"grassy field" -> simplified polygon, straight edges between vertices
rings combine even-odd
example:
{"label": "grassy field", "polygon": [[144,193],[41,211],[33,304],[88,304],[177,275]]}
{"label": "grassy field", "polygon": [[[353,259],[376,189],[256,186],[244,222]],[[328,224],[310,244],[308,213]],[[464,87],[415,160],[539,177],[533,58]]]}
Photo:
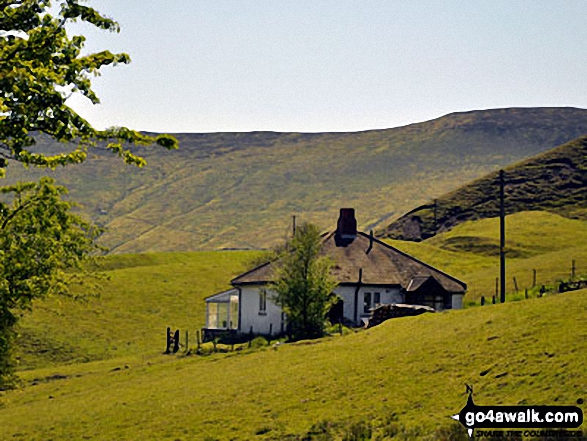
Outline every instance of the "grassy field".
{"label": "grassy field", "polygon": [[[95,150],[85,164],[53,171],[29,169],[22,171],[14,164],[9,167],[7,183],[19,179],[29,180],[41,174],[51,174],[58,182],[70,188],[72,199],[84,204],[83,211],[99,224],[109,228],[101,241],[115,253],[190,251],[207,249],[267,247],[281,241],[290,230],[292,214],[297,214],[299,220],[314,222],[324,228],[335,226],[339,208],[349,206],[356,208],[359,225],[366,230],[386,225],[394,218],[417,206],[486,174],[574,139],[587,132],[587,110],[568,108],[529,108],[525,109],[500,109],[452,114],[430,121],[398,128],[352,133],[320,133],[316,134],[260,132],[240,133],[178,134],[181,149],[171,152],[150,148],[141,149],[149,165],[142,170],[126,166],[114,155]],[[42,139],[38,149],[55,152],[60,147]]]}
{"label": "grassy field", "polygon": [[19,326],[20,356],[20,369],[117,357],[134,354],[162,352],[165,348],[165,330],[167,326],[193,330],[201,328],[205,320],[205,307],[204,298],[228,287],[230,279],[244,270],[247,262],[259,253],[234,251],[228,252],[174,253],[107,256],[103,268],[110,279],[104,282],[99,298],[91,298],[83,302],[55,297],[35,303],[32,314],[27,314]]}
{"label": "grassy field", "polygon": [[[523,212],[506,217],[506,237],[507,273],[506,288],[511,299],[519,299],[523,297],[524,289],[528,288],[531,294],[535,296],[541,285],[555,286],[561,280],[570,279],[573,259],[575,261],[576,275],[587,276],[587,222],[565,218],[556,214],[545,212]],[[465,302],[478,302],[482,295],[489,299],[495,292],[495,279],[499,273],[499,219],[492,218],[464,223],[449,231],[420,243],[390,240],[385,240],[390,244],[431,264],[466,282],[468,286]],[[533,270],[536,270],[536,286],[532,288],[533,280]],[[518,296],[515,292],[514,276],[518,285]]]}
{"label": "grassy field", "polygon": [[[308,342],[203,356],[163,356],[165,326],[193,331],[204,325],[204,297],[225,288],[231,277],[245,269],[258,252],[228,251],[222,252],[172,253],[107,256],[103,269],[110,277],[99,298],[82,303],[54,298],[39,303],[21,320],[21,389],[0,394],[0,439],[18,440],[129,440],[341,439],[348,433],[372,430],[373,439],[467,439],[457,424],[448,418],[466,404],[465,383],[474,385],[476,404],[573,404],[587,397],[587,328],[584,323],[587,310],[587,290],[537,297],[534,290],[531,299],[395,320],[365,331]],[[508,259],[508,276],[517,275],[520,286],[530,283],[533,268],[538,270],[538,283],[550,283],[570,272],[570,259],[576,258],[577,273],[587,273],[587,223],[540,211],[508,216],[508,249],[515,258]],[[488,219],[467,223],[423,243],[391,241],[393,245],[466,281],[470,287],[465,302],[476,302],[488,289],[491,294],[497,269],[497,220]]]}
{"label": "grassy field", "polygon": [[164,356],[154,352],[112,360],[23,372],[26,387],[1,397],[0,426],[3,439],[30,440],[90,439],[95,440],[158,440],[299,439],[310,432],[329,432],[341,440],[346,433],[368,423],[377,439],[445,439],[450,432],[466,438],[450,417],[466,403],[465,384],[474,385],[476,403],[485,405],[548,404],[573,405],[587,396],[587,331],[584,320],[587,309],[587,290],[524,301],[393,320],[369,330],[346,336],[281,346],[278,350],[265,349],[207,356]]}
{"label": "grassy field", "polygon": [[[569,218],[587,219],[587,173],[587,136],[583,136],[549,151],[504,168],[505,198],[505,210],[508,215],[524,211],[550,211]],[[408,213],[395,221],[381,232],[385,237],[405,240],[420,240],[433,236],[438,231],[442,232],[467,221],[499,216],[499,172],[496,171],[465,185],[454,191],[437,198],[436,205],[430,203]],[[415,229],[414,220],[419,225]]]}
{"label": "grassy field", "polygon": [[[21,348],[19,352],[21,370],[69,363],[82,362],[163,350],[165,327],[194,331],[205,325],[205,309],[204,298],[227,287],[231,278],[245,270],[248,263],[261,253],[253,251],[224,251],[219,252],[170,253],[107,256],[102,267],[111,280],[105,282],[98,298],[91,298],[84,302],[55,298],[36,302],[32,314],[26,314],[19,327]],[[534,297],[542,284],[551,285],[570,276],[572,260],[576,261],[577,274],[587,275],[587,222],[569,219],[547,212],[525,212],[507,217],[507,248],[514,257],[507,260],[507,278],[508,299],[521,299],[525,287],[531,288],[534,268],[537,272],[537,287],[529,291]],[[466,282],[468,286],[465,304],[478,303],[482,295],[490,299],[495,289],[495,278],[499,272],[497,219],[485,219],[460,225],[451,231],[421,243],[387,240],[394,246]],[[513,280],[515,275],[520,292],[515,296]]]}

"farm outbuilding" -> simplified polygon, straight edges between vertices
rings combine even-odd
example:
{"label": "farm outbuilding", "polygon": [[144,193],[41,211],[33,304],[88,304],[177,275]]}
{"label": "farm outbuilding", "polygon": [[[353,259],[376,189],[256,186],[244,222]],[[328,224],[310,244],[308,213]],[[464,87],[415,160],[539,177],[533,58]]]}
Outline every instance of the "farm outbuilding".
{"label": "farm outbuilding", "polygon": [[[328,316],[332,322],[341,322],[351,326],[364,326],[371,314],[372,309],[380,305],[407,304],[427,306],[437,311],[461,308],[466,288],[465,283],[429,265],[366,233],[357,231],[354,209],[341,209],[336,231],[323,234],[321,254],[330,258],[333,263],[332,274],[339,283],[334,292],[340,300]],[[274,294],[271,289],[274,271],[279,261],[265,263],[231,280],[232,289],[207,298],[207,319],[205,332],[208,336],[223,331],[246,334],[278,335],[286,330],[287,320],[280,307],[272,300]]]}

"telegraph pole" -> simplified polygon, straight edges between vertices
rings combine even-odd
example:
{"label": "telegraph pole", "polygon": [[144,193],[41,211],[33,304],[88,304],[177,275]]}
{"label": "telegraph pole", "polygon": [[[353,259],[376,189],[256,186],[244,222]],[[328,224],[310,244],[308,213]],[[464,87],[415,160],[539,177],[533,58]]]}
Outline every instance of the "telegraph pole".
{"label": "telegraph pole", "polygon": [[500,198],[500,297],[501,303],[505,303],[506,283],[505,251],[505,193],[504,188],[505,186],[504,171],[500,169],[499,176],[499,180],[500,190],[499,194]]}

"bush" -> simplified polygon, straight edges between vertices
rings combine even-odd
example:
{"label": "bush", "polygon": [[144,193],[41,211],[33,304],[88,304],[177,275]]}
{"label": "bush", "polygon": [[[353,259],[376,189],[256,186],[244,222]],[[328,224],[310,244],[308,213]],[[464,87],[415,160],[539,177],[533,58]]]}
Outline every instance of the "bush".
{"label": "bush", "polygon": [[263,337],[259,336],[260,337],[255,337],[250,343],[250,347],[253,348],[258,348],[267,347],[269,344],[267,340]]}

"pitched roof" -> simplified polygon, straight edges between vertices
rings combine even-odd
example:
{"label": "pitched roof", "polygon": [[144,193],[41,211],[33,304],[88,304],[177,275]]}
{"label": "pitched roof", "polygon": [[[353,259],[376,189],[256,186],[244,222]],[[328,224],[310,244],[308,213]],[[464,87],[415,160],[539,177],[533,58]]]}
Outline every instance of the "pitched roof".
{"label": "pitched roof", "polygon": [[[400,286],[404,288],[421,284],[431,276],[446,290],[453,293],[464,293],[466,289],[465,283],[401,251],[362,232],[358,232],[357,236],[352,243],[345,247],[337,247],[335,241],[335,233],[327,234],[323,241],[321,254],[330,258],[333,262],[332,274],[340,284],[356,284],[359,280],[359,270],[362,270],[361,284],[374,285],[385,285]],[[237,277],[231,281],[232,285],[267,283],[272,280],[273,268],[276,262],[261,265]]]}

